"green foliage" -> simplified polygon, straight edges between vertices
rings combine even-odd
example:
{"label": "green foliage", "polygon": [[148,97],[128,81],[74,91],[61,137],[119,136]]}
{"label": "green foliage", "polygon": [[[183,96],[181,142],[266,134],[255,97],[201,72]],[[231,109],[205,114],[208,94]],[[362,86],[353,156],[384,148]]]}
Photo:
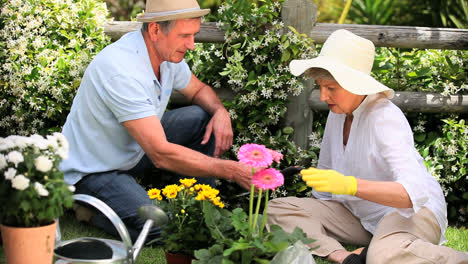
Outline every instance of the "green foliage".
{"label": "green foliage", "polygon": [[429,0],[429,6],[431,10],[432,20],[435,26],[452,27],[460,28],[464,29],[468,28],[468,4],[466,0]]}
{"label": "green foliage", "polygon": [[[297,228],[291,233],[287,233],[280,227],[276,225],[271,225],[269,232],[263,232],[262,235],[250,235],[248,217],[246,213],[240,208],[236,208],[231,212],[222,208],[218,208],[210,204],[204,204],[203,209],[206,223],[216,241],[214,245],[208,248],[195,251],[195,256],[198,260],[192,262],[196,264],[211,263],[267,263],[279,252],[294,244],[297,241],[301,241],[305,244],[313,243],[314,239],[309,239],[301,229]],[[261,227],[260,222],[257,227]]]}
{"label": "green foliage", "polygon": [[109,38],[104,35],[103,28],[107,13],[105,5],[101,2],[94,0],[68,0],[64,1],[44,0],[28,0],[24,1],[8,0],[3,2],[0,18],[1,23],[0,38],[1,47],[0,58],[0,136],[15,134],[23,135],[37,133],[45,134],[49,131],[58,131],[64,123],[82,75],[86,67],[95,54],[109,43]]}
{"label": "green foliage", "polygon": [[441,120],[444,122],[440,134],[433,131],[426,133],[420,129],[415,134],[415,140],[417,143],[418,149],[425,161],[426,166],[433,176],[438,180],[441,185],[448,204],[448,216],[452,223],[464,224],[468,223],[468,154],[468,126],[464,120],[456,116]]}
{"label": "green foliage", "polygon": [[376,25],[384,25],[388,23],[392,17],[393,11],[393,0],[353,0],[350,10],[348,14],[348,19],[355,23],[361,24]]}
{"label": "green foliage", "polygon": [[0,223],[10,226],[19,227],[35,227],[49,224],[64,213],[64,209],[72,207],[72,191],[64,181],[62,172],[58,170],[58,166],[62,159],[68,156],[68,143],[63,135],[55,133],[45,139],[38,135],[28,137],[12,136],[5,138],[0,138],[0,180]]}
{"label": "green foliage", "polygon": [[162,241],[166,250],[172,253],[180,253],[189,255],[193,255],[194,250],[207,247],[213,244],[213,239],[210,234],[210,232],[205,223],[202,209],[205,203],[211,203],[215,206],[225,207],[218,196],[219,191],[203,184],[195,184],[196,179],[180,179],[180,185],[174,184],[168,185],[161,190],[155,188],[148,190],[149,199],[153,199],[154,203],[167,213],[171,218],[167,224],[162,227],[162,234],[160,238],[156,239]]}
{"label": "green foliage", "polygon": [[398,91],[413,91],[436,92],[446,95],[451,94],[459,94],[468,91],[467,79],[468,69],[468,52],[461,50],[421,50],[415,49],[403,51],[395,48],[377,48],[372,75],[384,84]]}

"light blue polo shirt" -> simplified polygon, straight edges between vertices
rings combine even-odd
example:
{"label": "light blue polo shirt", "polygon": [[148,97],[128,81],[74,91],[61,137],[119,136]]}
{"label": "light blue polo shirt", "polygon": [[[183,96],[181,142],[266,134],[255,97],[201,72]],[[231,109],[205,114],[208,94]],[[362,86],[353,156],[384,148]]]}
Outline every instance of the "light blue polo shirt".
{"label": "light blue polo shirt", "polygon": [[185,60],[179,63],[163,62],[160,66],[160,83],[153,71],[145,43],[141,31],[135,31],[127,34],[117,41],[103,49],[92,61],[87,68],[75,98],[63,129],[63,133],[69,141],[70,146],[69,157],[61,163],[59,168],[65,173],[65,181],[69,184],[75,184],[86,174],[118,170],[127,170],[133,168],[144,155],[144,151],[140,146],[129,134],[121,123],[125,121],[143,118],[150,116],[156,116],[161,119],[165,111],[169,99],[173,89],[182,90],[189,84],[191,77],[191,72]]}

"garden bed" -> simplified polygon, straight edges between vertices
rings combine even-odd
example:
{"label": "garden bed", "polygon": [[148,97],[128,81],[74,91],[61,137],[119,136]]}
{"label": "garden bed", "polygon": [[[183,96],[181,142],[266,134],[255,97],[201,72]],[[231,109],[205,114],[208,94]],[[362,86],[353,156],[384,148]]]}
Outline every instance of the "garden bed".
{"label": "garden bed", "polygon": [[[60,220],[60,223],[62,235],[62,239],[66,240],[81,237],[98,237],[115,239],[106,234],[100,230],[94,227],[84,223],[80,223],[75,219],[72,211],[68,211]],[[459,228],[449,227],[446,232],[446,236],[449,241],[445,245],[460,251],[468,252],[468,229],[463,227]],[[163,249],[160,247],[144,247],[138,259],[138,264],[150,264],[157,263],[162,264],[166,263]],[[0,258],[0,264],[7,264],[4,256],[3,247],[1,247]],[[316,264],[327,264],[332,263],[325,260],[315,257]],[[348,249],[352,250],[356,248],[349,246]]]}

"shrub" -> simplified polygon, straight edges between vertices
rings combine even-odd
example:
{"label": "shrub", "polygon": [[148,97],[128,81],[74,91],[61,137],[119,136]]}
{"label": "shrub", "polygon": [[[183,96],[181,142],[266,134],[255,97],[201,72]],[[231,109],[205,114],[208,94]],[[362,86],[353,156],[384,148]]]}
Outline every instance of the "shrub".
{"label": "shrub", "polygon": [[448,204],[448,217],[451,223],[465,225],[468,223],[467,214],[468,216],[468,186],[467,182],[468,178],[468,126],[463,118],[456,116],[452,116],[442,120],[443,123],[436,127],[441,129],[426,132],[424,128],[426,120],[420,119],[417,125],[413,127],[417,147],[424,159],[428,169],[441,185]]}
{"label": "shrub", "polygon": [[[248,142],[254,142],[279,151],[284,155],[283,166],[301,164],[315,154],[296,147],[290,139],[293,130],[280,122],[285,113],[289,95],[297,96],[301,94],[303,86],[296,77],[289,73],[289,63],[292,59],[305,58],[316,56],[315,47],[311,39],[304,34],[300,34],[292,27],[287,28],[281,21],[280,13],[283,1],[265,0],[260,7],[250,1],[241,1],[227,0],[219,7],[217,15],[213,18],[220,29],[225,30],[225,44],[197,44],[195,50],[188,54],[187,60],[191,65],[192,71],[202,80],[215,88],[228,87],[235,92],[235,98],[225,104],[231,116],[234,129],[234,142],[232,150],[227,156],[234,158],[236,153],[240,146]],[[231,191],[223,191],[223,193],[234,193]]]}
{"label": "shrub", "polygon": [[395,48],[377,48],[376,57],[374,64],[373,71],[374,77],[386,85],[398,91],[413,91],[434,92],[443,93],[444,95],[453,94],[460,94],[468,91],[467,77],[468,69],[468,52],[460,50],[437,50],[433,49],[423,50],[416,49],[402,50]]}
{"label": "shrub", "polygon": [[0,18],[0,123],[0,136],[15,134],[24,135],[36,133],[45,134],[50,131],[59,131],[66,118],[85,69],[95,54],[109,43],[109,38],[104,35],[102,26],[106,19],[107,11],[104,3],[94,0],[66,0],[62,1],[54,0],[3,0]]}

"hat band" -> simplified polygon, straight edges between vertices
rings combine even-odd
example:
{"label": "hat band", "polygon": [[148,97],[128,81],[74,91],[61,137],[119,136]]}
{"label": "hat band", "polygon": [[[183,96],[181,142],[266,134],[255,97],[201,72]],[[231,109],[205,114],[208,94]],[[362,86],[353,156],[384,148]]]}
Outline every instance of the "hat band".
{"label": "hat band", "polygon": [[199,11],[202,10],[198,7],[196,7],[192,8],[182,9],[169,11],[159,12],[144,12],[145,16],[156,16],[156,17],[169,15],[183,13],[195,11]]}

